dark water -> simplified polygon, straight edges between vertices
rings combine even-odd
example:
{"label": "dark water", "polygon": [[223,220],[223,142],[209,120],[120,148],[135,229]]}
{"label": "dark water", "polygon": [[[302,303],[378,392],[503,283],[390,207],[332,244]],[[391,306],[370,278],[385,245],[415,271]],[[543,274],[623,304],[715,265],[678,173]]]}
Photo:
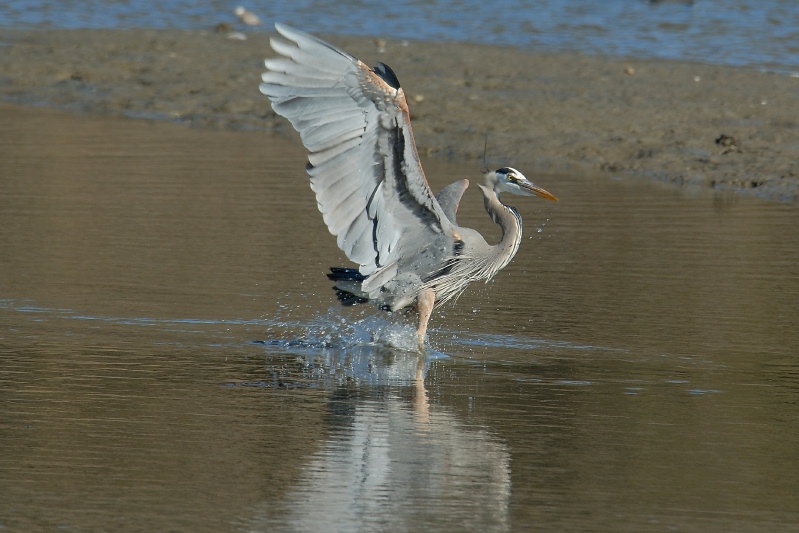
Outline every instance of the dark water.
{"label": "dark water", "polygon": [[[515,46],[530,50],[573,50],[590,53],[649,58],[653,57],[755,67],[794,72],[799,66],[799,10],[794,0],[699,0],[689,1],[615,0],[588,2],[580,0],[498,1],[458,0],[374,2],[301,0],[290,2],[252,0],[243,3],[266,22],[255,32],[271,28],[274,21],[282,21],[318,34],[331,33],[412,39],[464,41]],[[143,27],[172,28],[209,28],[220,22],[237,22],[232,12],[236,3],[217,0],[182,0],[167,2],[148,0],[10,0],[0,4],[0,27],[117,28]]]}
{"label": "dark water", "polygon": [[[305,179],[300,143],[264,133],[198,131],[166,123],[105,119],[2,106],[0,127],[0,530],[296,531],[799,531],[799,334],[799,210],[732,195],[674,190],[655,184],[566,176],[540,176],[537,181],[562,199],[558,205],[523,198],[517,204],[526,220],[526,236],[516,260],[491,283],[467,292],[456,305],[434,316],[426,358],[398,348],[413,341],[412,325],[370,309],[340,310],[323,274],[328,265],[345,264],[319,217]],[[475,191],[470,191],[459,220],[495,236]],[[480,170],[425,161],[434,188]]]}

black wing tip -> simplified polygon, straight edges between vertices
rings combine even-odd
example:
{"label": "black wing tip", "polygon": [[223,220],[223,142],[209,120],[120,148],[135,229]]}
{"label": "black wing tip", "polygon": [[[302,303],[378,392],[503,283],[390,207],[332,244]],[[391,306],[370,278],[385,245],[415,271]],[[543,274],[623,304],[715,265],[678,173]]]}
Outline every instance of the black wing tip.
{"label": "black wing tip", "polygon": [[340,304],[346,307],[367,303],[369,300],[365,298],[355,295],[347,291],[342,290],[334,287],[335,293],[336,291],[336,296]]}
{"label": "black wing tip", "polygon": [[387,65],[381,62],[378,62],[374,70],[380,77],[384,81],[395,90],[399,90],[401,88],[400,83],[394,71]]}
{"label": "black wing tip", "polygon": [[365,280],[365,276],[360,273],[357,269],[342,267],[330,267],[331,272],[326,275],[331,281],[361,281]]}
{"label": "black wing tip", "polygon": [[[330,267],[330,273],[326,276],[333,281],[338,281],[361,282],[366,278],[357,269],[342,267]],[[334,286],[333,289],[336,293],[338,301],[344,306],[351,306],[366,303],[368,299],[352,293],[337,286]]]}

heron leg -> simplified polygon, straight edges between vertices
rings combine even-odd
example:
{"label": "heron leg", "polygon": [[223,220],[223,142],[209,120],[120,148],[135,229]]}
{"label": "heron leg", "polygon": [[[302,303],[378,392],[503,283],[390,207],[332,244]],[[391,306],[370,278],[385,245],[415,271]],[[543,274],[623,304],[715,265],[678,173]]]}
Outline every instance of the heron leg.
{"label": "heron leg", "polygon": [[424,288],[417,298],[417,307],[419,315],[419,322],[417,330],[417,335],[420,347],[423,347],[429,321],[434,307],[436,294],[433,288]]}

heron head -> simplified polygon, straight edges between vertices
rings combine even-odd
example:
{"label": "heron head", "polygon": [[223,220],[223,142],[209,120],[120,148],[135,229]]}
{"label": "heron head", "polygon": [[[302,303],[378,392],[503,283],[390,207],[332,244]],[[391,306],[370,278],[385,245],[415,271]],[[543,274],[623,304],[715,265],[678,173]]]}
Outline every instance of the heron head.
{"label": "heron head", "polygon": [[527,196],[536,195],[549,200],[558,201],[557,197],[542,188],[535,185],[525,177],[522,173],[515,169],[510,167],[504,167],[495,171],[486,173],[486,185],[494,190],[497,195],[503,192],[507,192],[518,195]]}

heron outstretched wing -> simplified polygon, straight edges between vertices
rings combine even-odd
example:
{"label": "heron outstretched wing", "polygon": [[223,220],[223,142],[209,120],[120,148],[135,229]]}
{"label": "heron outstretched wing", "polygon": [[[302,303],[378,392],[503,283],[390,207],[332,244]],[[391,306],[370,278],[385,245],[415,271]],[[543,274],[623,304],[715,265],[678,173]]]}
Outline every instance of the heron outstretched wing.
{"label": "heron outstretched wing", "polygon": [[373,70],[354,57],[308,34],[281,24],[276,24],[277,30],[287,41],[272,38],[271,45],[282,57],[267,60],[261,91],[270,98],[274,111],[288,119],[299,132],[303,143],[310,152],[308,170],[319,208],[331,233],[336,236],[338,245],[352,261],[359,264],[361,273],[368,276],[382,270],[385,274],[400,259],[403,249],[432,241],[435,236],[451,231],[451,224],[429,187],[418,159],[404,93],[391,69],[381,63]]}

